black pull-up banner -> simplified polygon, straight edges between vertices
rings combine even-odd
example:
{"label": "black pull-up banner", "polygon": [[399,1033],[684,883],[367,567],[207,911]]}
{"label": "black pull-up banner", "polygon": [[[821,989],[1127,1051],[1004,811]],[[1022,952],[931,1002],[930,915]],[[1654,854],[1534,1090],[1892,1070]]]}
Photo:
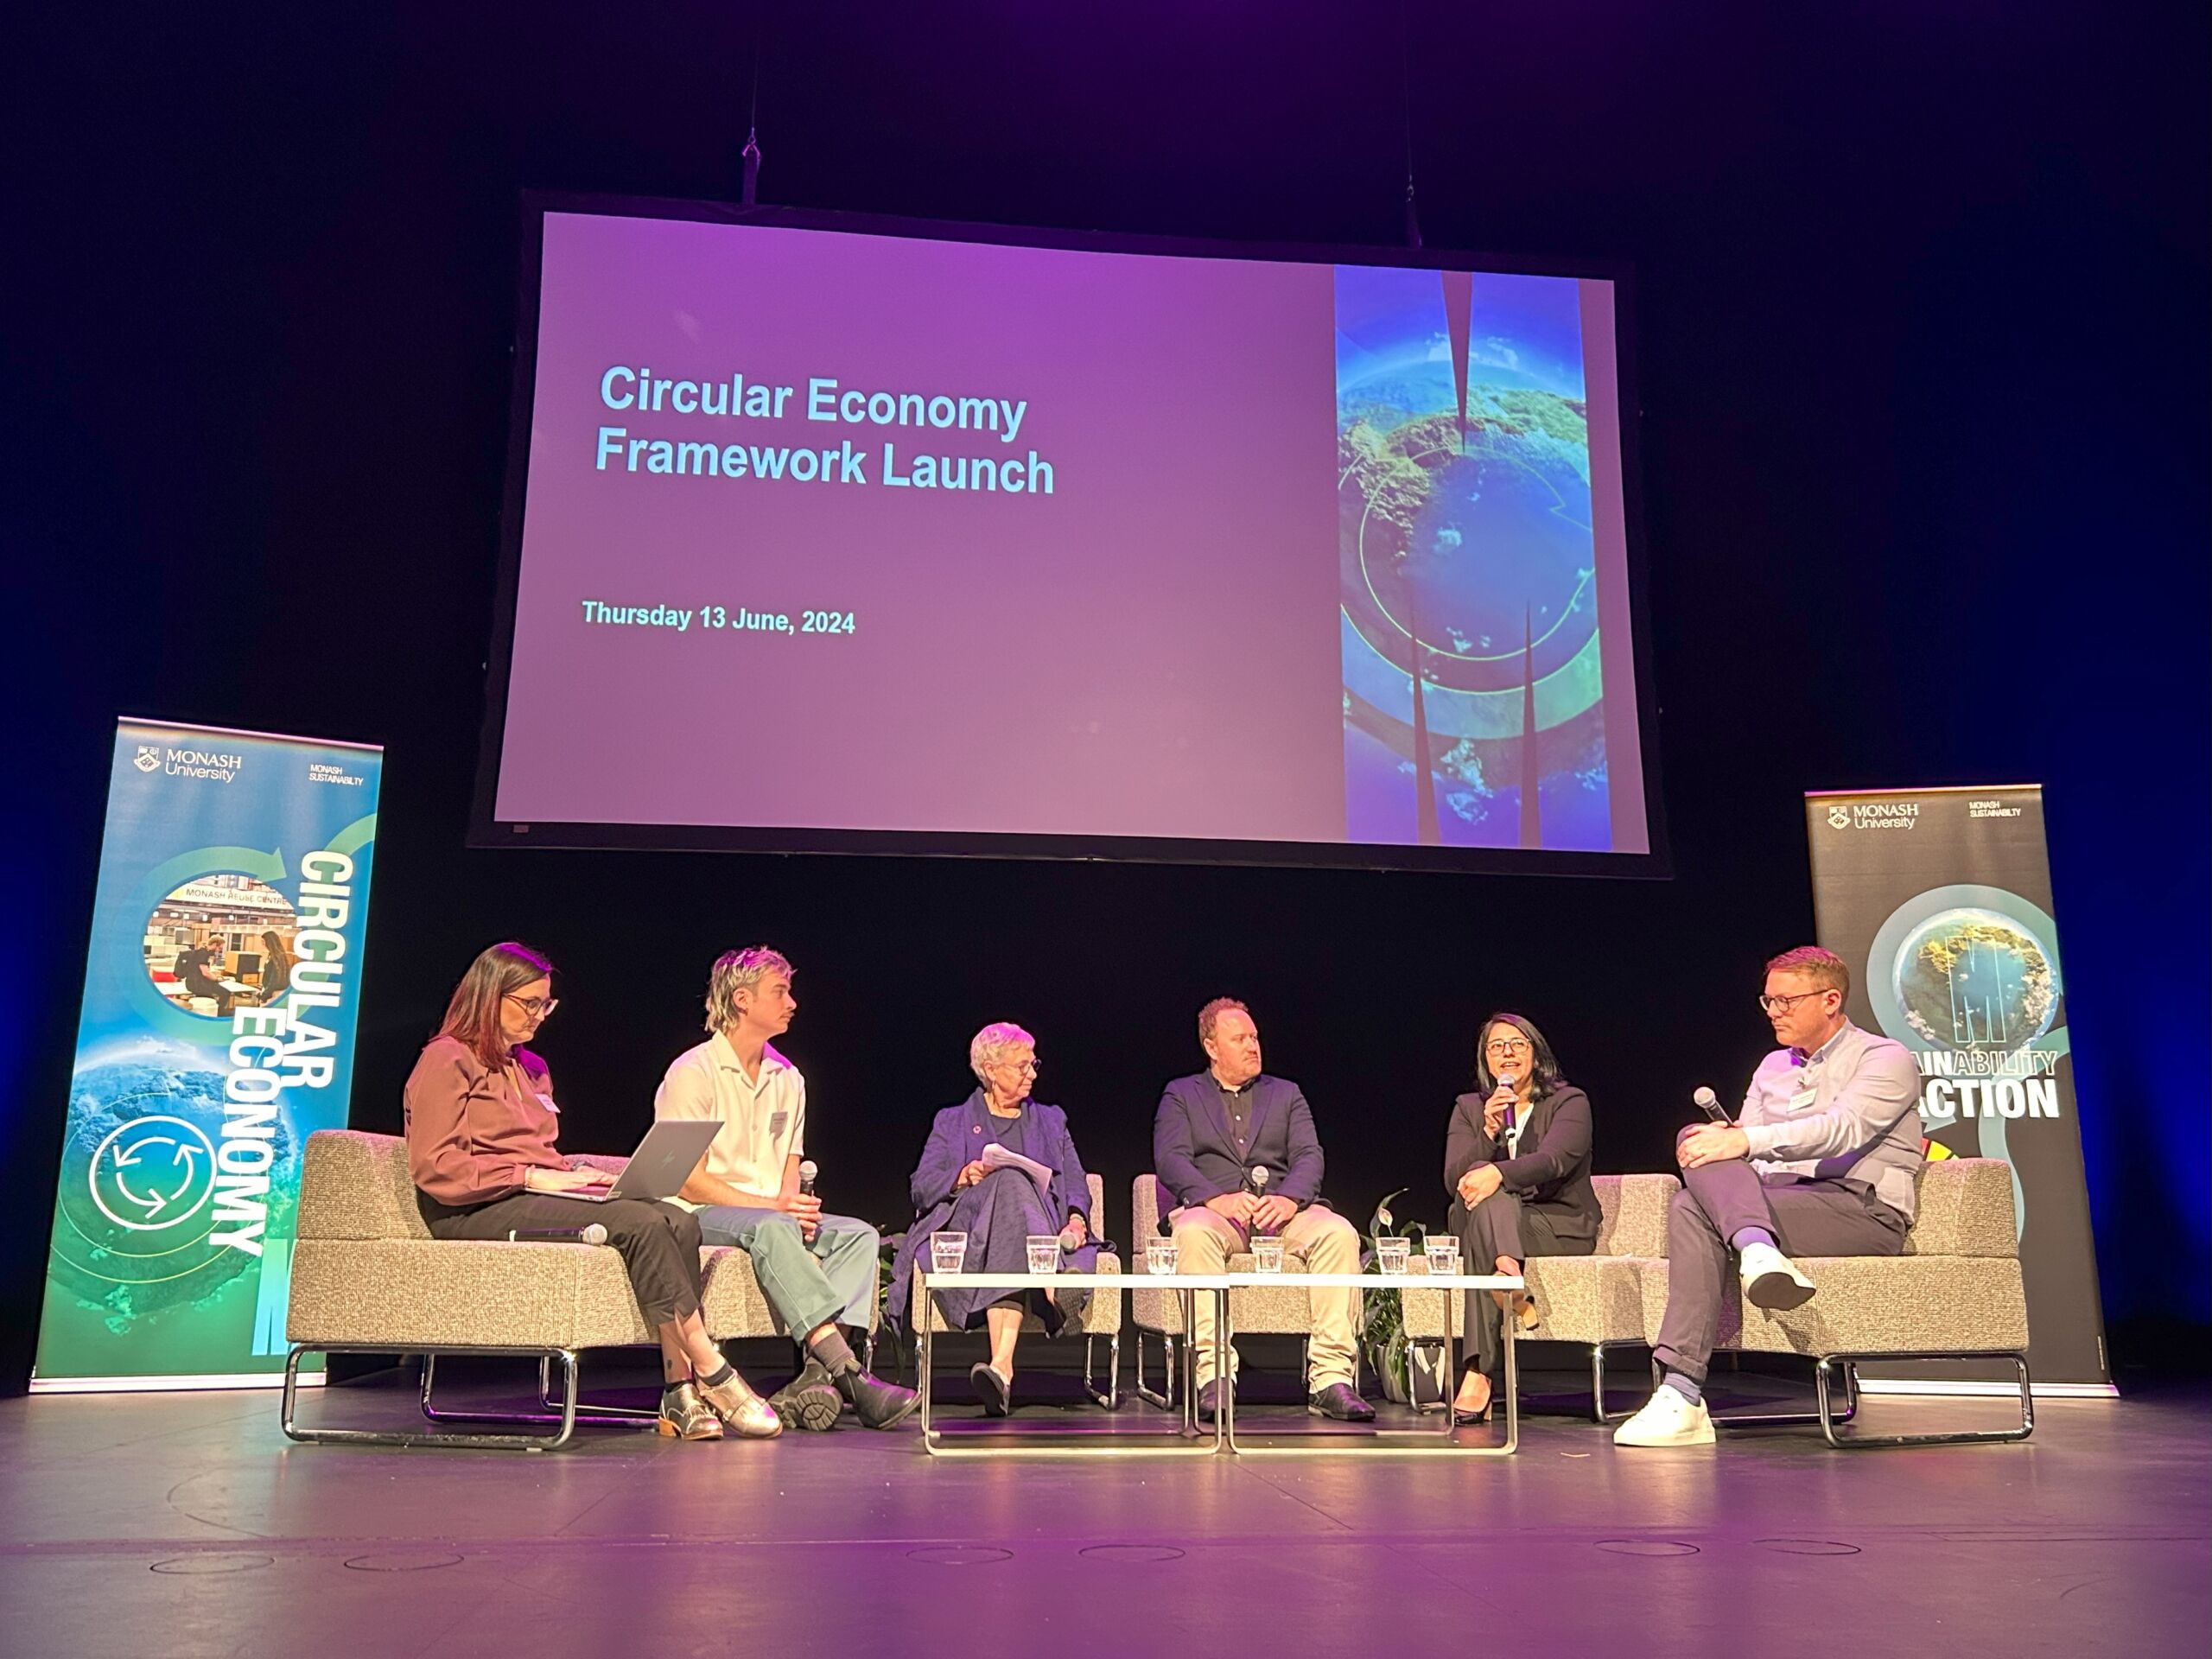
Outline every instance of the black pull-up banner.
{"label": "black pull-up banner", "polygon": [[1923,1135],[1953,1154],[2000,1159],[2012,1165],[2031,1333],[2030,1362],[2037,1383],[2106,1384],[2108,1376],[2073,1080],[2064,987],[2051,898],[2040,786],[1808,794],[1808,822],[1818,938],[1853,967],[1852,1018],[1912,1049],[1921,1067]]}

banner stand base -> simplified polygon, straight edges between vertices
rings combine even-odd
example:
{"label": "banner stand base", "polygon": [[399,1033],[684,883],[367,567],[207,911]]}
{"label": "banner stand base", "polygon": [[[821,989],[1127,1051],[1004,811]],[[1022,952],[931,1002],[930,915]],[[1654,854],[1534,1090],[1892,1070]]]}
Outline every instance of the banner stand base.
{"label": "banner stand base", "polygon": [[[201,1375],[130,1376],[109,1378],[33,1377],[29,1383],[29,1393],[63,1395],[80,1394],[257,1389],[282,1389],[285,1378],[280,1372],[265,1376]],[[301,1387],[321,1387],[326,1380],[322,1373],[302,1375],[297,1380]]]}

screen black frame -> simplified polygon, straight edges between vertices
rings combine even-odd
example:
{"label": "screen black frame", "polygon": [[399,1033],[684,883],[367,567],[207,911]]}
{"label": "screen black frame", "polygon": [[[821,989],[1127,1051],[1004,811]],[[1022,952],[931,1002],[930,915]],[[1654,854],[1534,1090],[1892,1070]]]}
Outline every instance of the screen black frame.
{"label": "screen black frame", "polygon": [[[1453,251],[1283,243],[1258,244],[886,217],[789,207],[531,191],[521,198],[512,388],[493,615],[475,786],[466,842],[469,846],[1013,859],[1665,879],[1673,874],[1659,762],[1659,709],[1651,666],[1634,342],[1632,269],[1624,263],[1589,259],[1538,259]],[[494,811],[504,747],[534,405],[544,216],[553,213],[691,221],[1104,253],[1459,270],[1605,280],[1612,283],[1623,510],[1635,697],[1649,851],[1634,852],[971,832],[499,820]]]}

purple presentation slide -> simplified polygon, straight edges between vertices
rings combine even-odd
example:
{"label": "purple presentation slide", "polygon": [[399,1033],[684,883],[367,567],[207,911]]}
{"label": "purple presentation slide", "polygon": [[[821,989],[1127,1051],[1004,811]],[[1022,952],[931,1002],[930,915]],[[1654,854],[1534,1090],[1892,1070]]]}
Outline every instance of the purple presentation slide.
{"label": "purple presentation slide", "polygon": [[493,815],[500,822],[1646,851],[1625,575],[1610,283],[1587,280],[1062,250],[588,213],[547,213],[515,617]]}

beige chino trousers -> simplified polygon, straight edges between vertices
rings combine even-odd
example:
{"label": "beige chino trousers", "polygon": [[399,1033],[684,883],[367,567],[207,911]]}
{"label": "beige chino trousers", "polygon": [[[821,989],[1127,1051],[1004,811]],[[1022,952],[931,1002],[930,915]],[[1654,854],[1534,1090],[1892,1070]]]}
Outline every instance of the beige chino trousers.
{"label": "beige chino trousers", "polygon": [[[1306,1292],[1310,1300],[1307,1389],[1313,1394],[1337,1382],[1353,1383],[1355,1343],[1358,1324],[1359,1291],[1313,1287]],[[1360,1270],[1358,1235],[1350,1223],[1329,1209],[1316,1205],[1302,1209],[1282,1231],[1287,1271],[1351,1274]],[[1177,1208],[1170,1216],[1171,1234],[1179,1249],[1179,1271],[1197,1274],[1224,1273],[1230,1255],[1249,1250],[1248,1230],[1205,1206]],[[1195,1370],[1198,1387],[1212,1381],[1217,1373],[1217,1338],[1211,1297],[1195,1297]],[[1233,1344],[1229,1363],[1232,1382],[1236,1370]]]}

